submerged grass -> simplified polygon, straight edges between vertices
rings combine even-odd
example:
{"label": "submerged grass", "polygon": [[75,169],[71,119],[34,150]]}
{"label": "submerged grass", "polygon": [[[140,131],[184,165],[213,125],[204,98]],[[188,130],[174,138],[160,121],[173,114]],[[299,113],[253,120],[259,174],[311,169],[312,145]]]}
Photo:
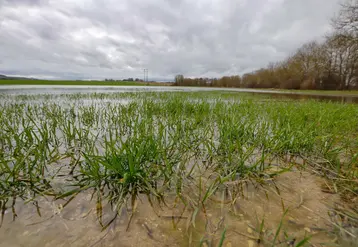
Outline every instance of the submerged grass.
{"label": "submerged grass", "polygon": [[[243,189],[248,183],[259,186],[267,182],[274,182],[275,176],[298,165],[300,169],[313,168],[314,172],[327,179],[326,188],[331,193],[339,193],[348,203],[356,200],[358,192],[358,128],[358,107],[353,105],[311,101],[302,102],[288,101],[283,102],[263,101],[259,98],[231,93],[177,93],[139,93],[39,96],[4,96],[5,100],[1,101],[0,116],[0,207],[3,216],[10,207],[16,217],[14,206],[17,198],[34,203],[40,213],[36,198],[40,196],[52,196],[58,200],[66,199],[65,206],[78,194],[84,191],[91,191],[96,204],[97,217],[104,230],[126,210],[130,215],[128,226],[137,209],[138,199],[144,195],[152,205],[157,203],[162,206],[181,203],[192,212],[187,229],[195,228],[198,214],[206,211],[206,206],[213,196],[221,193],[228,201],[235,202],[242,194]],[[336,214],[349,219],[350,224],[358,224],[357,207],[342,209]],[[103,208],[106,203],[110,204],[115,214],[111,220],[103,221]],[[60,175],[66,174],[66,182],[58,183]],[[279,227],[271,244],[275,245],[280,231]],[[222,229],[222,235],[219,246],[223,244],[226,230]],[[305,238],[294,246],[302,246],[309,240]],[[278,160],[286,160],[286,166],[278,166]]]}

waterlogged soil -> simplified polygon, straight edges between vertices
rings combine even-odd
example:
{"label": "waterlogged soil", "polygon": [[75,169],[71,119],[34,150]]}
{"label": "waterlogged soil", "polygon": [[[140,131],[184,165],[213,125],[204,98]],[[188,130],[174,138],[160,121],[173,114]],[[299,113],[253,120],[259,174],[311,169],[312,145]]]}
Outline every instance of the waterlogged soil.
{"label": "waterlogged soil", "polygon": [[[264,225],[261,238],[273,239],[282,218],[283,224],[276,243],[281,243],[285,246],[293,246],[306,236],[311,236],[310,243],[317,245],[323,244],[332,246],[337,239],[331,211],[335,204],[340,203],[340,199],[338,195],[322,192],[323,180],[308,172],[291,171],[280,175],[275,180],[257,188],[251,185],[245,186],[243,196],[239,197],[234,203],[229,203],[224,192],[217,192],[206,206],[196,214],[195,229],[190,223],[193,216],[193,211],[184,208],[182,203],[170,203],[165,207],[151,207],[146,197],[141,197],[138,201],[138,206],[127,231],[131,209],[129,205],[118,218],[103,231],[97,219],[96,206],[95,200],[91,201],[91,194],[88,192],[77,195],[66,207],[62,207],[64,201],[53,202],[50,198],[40,198],[40,217],[31,202],[16,204],[17,219],[13,222],[11,210],[7,211],[4,217],[3,225],[0,229],[0,246],[100,246],[199,246],[200,240],[203,246],[218,246],[224,229],[226,229],[223,246],[264,246],[258,244],[260,224],[264,218]],[[103,205],[103,222],[108,222],[115,216],[108,205]],[[288,244],[283,235],[286,231],[292,242]],[[284,210],[288,210],[287,214],[283,219]]]}
{"label": "waterlogged soil", "polygon": [[[337,214],[334,209],[344,204],[338,194],[334,194],[326,189],[324,180],[313,173],[292,169],[271,180],[265,176],[266,184],[262,185],[248,183],[243,186],[243,194],[233,200],[231,193],[235,183],[240,181],[225,183],[229,190],[225,190],[223,185],[197,212],[193,206],[185,207],[179,199],[174,200],[174,195],[170,194],[165,198],[168,205],[152,205],[145,196],[140,196],[130,225],[129,223],[132,210],[129,199],[126,208],[112,221],[115,215],[110,206],[103,201],[103,214],[97,214],[96,196],[92,197],[91,191],[81,192],[67,206],[65,200],[53,200],[53,198],[38,197],[39,210],[30,202],[17,201],[15,205],[16,218],[14,222],[11,208],[6,211],[0,233],[0,246],[151,246],[201,246],[219,246],[222,238],[224,247],[237,246],[271,246],[276,234],[275,244],[281,246],[295,246],[306,237],[310,237],[309,246],[356,246],[357,229],[345,224]],[[74,103],[65,99],[56,101],[61,107],[86,106],[100,107],[106,105],[124,105],[130,103],[131,99],[113,99],[97,100],[79,99]],[[68,181],[71,168],[65,165],[74,163],[67,157],[58,162],[63,176],[57,176],[52,186],[60,190]],[[99,139],[91,139],[93,135],[117,128],[116,124],[108,125],[99,119],[97,125],[87,124],[93,133],[87,138],[91,142],[95,140],[101,143],[106,135]],[[193,181],[183,194],[193,194],[195,199],[199,189],[195,185],[200,183],[193,177]],[[254,152],[251,157],[245,161],[245,165],[256,164],[261,155]],[[266,164],[271,164],[272,168],[287,167],[287,161],[272,163],[272,160],[267,160]],[[64,141],[58,148],[60,153],[64,154],[71,151]],[[49,178],[58,171],[52,164],[47,167]],[[73,148],[76,158],[80,150],[75,139]],[[99,222],[98,217],[102,218],[104,224],[111,222],[104,231]],[[64,140],[63,131],[57,131],[55,135]],[[302,168],[303,160],[295,160],[294,163]],[[194,163],[188,162],[187,169],[195,168]],[[103,147],[99,144],[98,153],[103,153]],[[41,101],[33,100],[32,104],[41,104]],[[200,170],[192,176],[201,176]],[[73,116],[78,113],[74,109]]]}

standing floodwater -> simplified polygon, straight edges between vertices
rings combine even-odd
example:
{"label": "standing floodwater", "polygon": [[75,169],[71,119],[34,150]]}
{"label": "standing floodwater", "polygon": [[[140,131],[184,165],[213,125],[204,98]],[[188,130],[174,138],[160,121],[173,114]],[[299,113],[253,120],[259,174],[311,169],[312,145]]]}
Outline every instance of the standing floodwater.
{"label": "standing floodwater", "polygon": [[2,85],[0,88],[0,94],[24,94],[28,95],[49,94],[55,94],[98,93],[112,93],[135,92],[209,92],[218,91],[229,92],[252,93],[253,95],[258,94],[262,94],[275,99],[283,99],[306,100],[313,99],[323,101],[330,101],[346,103],[358,103],[358,95],[326,95],[322,94],[320,95],[312,93],[296,92],[293,91],[289,92],[273,90],[248,89],[232,88],[189,87],[158,86],[54,86],[46,85],[48,86],[38,85]]}
{"label": "standing floodwater", "polygon": [[229,91],[221,92],[188,88],[168,92],[153,91],[149,88],[93,89],[59,87],[55,89],[11,89],[3,89],[0,101],[0,209],[3,224],[0,229],[0,246],[218,246],[254,246],[258,243],[270,246],[289,242],[291,246],[330,243],[345,245],[355,243],[357,236],[356,166],[358,109],[357,105],[309,100],[275,100],[266,95]]}

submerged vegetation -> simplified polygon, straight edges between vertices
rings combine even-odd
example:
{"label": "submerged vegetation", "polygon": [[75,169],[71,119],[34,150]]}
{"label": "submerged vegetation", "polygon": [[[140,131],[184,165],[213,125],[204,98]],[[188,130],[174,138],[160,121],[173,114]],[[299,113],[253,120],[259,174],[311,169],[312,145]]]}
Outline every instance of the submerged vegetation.
{"label": "submerged vegetation", "polygon": [[[270,230],[264,217],[258,217],[256,226],[250,225],[248,240],[267,246],[303,246],[312,243],[316,237],[309,233],[296,239],[294,232],[284,229],[292,208],[282,198],[281,189],[277,182],[283,174],[311,174],[323,178],[320,190],[339,196],[345,203],[339,207],[332,204],[329,230],[338,245],[351,238],[353,243],[357,240],[358,213],[357,209],[358,179],[358,106],[354,105],[312,101],[272,101],[268,98],[227,92],[197,93],[140,93],[49,95],[2,95],[0,112],[0,207],[2,218],[10,210],[14,220],[17,216],[16,203],[32,203],[41,216],[41,197],[61,203],[61,208],[65,208],[83,193],[91,193],[97,219],[104,231],[119,218],[129,215],[125,228],[130,231],[132,222],[144,202],[151,206],[155,214],[164,219],[162,212],[175,211],[181,213],[170,216],[173,221],[186,221],[186,243],[204,246],[228,246],[230,238],[236,234],[227,224],[224,211],[229,210],[231,217],[241,218],[238,207],[242,201],[247,199],[250,189],[266,191],[268,186],[272,188],[282,208],[276,225]],[[215,227],[212,218],[213,211],[222,213]],[[104,215],[108,205],[113,215],[109,218]],[[145,224],[148,236],[152,239],[152,231]],[[305,205],[302,197],[298,207]],[[327,213],[322,211],[320,217],[325,218]],[[268,201],[269,193],[265,192]]]}

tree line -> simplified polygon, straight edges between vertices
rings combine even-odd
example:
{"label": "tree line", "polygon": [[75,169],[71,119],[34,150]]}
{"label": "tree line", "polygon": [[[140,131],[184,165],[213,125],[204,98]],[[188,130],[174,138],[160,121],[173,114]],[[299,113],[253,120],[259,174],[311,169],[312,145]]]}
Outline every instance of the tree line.
{"label": "tree line", "polygon": [[315,89],[338,90],[358,89],[358,0],[349,0],[342,5],[337,17],[332,20],[333,32],[325,37],[323,42],[312,41],[304,44],[291,55],[284,60],[276,63],[271,63],[264,68],[243,75],[227,76],[220,78],[186,78],[182,75],[176,75],[174,84],[178,86],[200,86],[223,87],[264,88],[303,89]]}
{"label": "tree line", "polygon": [[135,78],[131,78],[123,79],[124,80],[117,79],[105,78],[104,81],[109,82],[117,82],[126,81],[124,82],[128,81],[143,82],[145,81],[142,79],[137,78],[133,79]]}

